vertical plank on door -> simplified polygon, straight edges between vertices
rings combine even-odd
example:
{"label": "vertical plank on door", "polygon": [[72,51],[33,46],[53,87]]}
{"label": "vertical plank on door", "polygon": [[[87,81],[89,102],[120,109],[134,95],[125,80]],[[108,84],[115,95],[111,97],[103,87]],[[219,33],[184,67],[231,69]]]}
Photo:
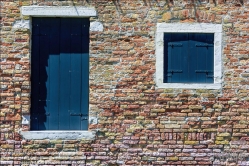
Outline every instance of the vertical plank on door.
{"label": "vertical plank on door", "polygon": [[88,128],[89,114],[88,109],[89,111],[89,28],[90,24],[89,19],[82,19],[82,41],[81,45],[82,49],[81,64],[81,77],[82,81],[81,90],[81,108],[83,116],[82,115],[81,125],[81,129],[83,130],[87,130]]}
{"label": "vertical plank on door", "polygon": [[50,19],[41,19],[40,24],[40,54],[39,59],[40,67],[39,72],[40,70],[39,77],[39,86],[40,84],[39,93],[39,130],[44,130],[49,129],[49,103],[50,97],[48,92],[49,90],[49,84],[50,78],[48,74],[49,74],[49,66],[48,62],[49,56],[49,51],[50,47],[48,43],[49,43],[50,27]]}
{"label": "vertical plank on door", "polygon": [[81,109],[80,105],[81,95],[81,86],[82,82],[81,73],[81,61],[82,53],[81,55],[82,50],[81,46],[82,38],[82,32],[81,25],[82,27],[81,19],[73,19],[73,25],[71,28],[71,36],[70,40],[71,46],[71,52],[70,59],[71,67],[70,78],[71,82],[70,91],[70,113],[75,114],[72,116],[71,114],[70,119],[70,129],[72,129],[79,130],[80,128]]}
{"label": "vertical plank on door", "polygon": [[59,76],[59,68],[60,52],[59,48],[60,44],[59,42],[60,36],[60,19],[58,18],[53,18],[50,23],[51,25],[50,34],[50,38],[49,42],[46,42],[50,45],[50,49],[48,63],[49,69],[48,74],[50,82],[49,83],[49,88],[47,88],[50,99],[49,109],[50,113],[49,120],[49,130],[58,130],[59,128],[59,101],[60,97],[59,92],[59,83],[60,85]]}
{"label": "vertical plank on door", "polygon": [[70,18],[63,18],[65,19],[61,19],[61,25],[60,29],[61,33],[60,44],[60,67],[59,69],[60,73],[59,75],[60,79],[59,90],[60,94],[59,107],[60,111],[59,112],[59,129],[69,130],[70,118],[70,78],[70,49],[71,45],[70,40],[71,36],[69,32],[70,32],[70,26],[71,28],[70,22]]}
{"label": "vertical plank on door", "polygon": [[81,129],[83,130],[87,130],[88,128],[88,120],[89,114],[88,116],[89,104],[89,78],[89,53],[84,53],[82,54],[81,63],[82,63],[81,70],[82,70],[81,75],[82,80],[81,95],[81,107],[83,116],[81,122]]}
{"label": "vertical plank on door", "polygon": [[39,54],[40,56],[39,50],[40,52],[39,45],[40,45],[39,38],[39,29],[40,19],[33,18],[32,21],[33,32],[32,33],[32,47],[31,68],[32,72],[31,79],[31,118],[31,130],[39,130],[38,114],[37,110],[39,109]]}

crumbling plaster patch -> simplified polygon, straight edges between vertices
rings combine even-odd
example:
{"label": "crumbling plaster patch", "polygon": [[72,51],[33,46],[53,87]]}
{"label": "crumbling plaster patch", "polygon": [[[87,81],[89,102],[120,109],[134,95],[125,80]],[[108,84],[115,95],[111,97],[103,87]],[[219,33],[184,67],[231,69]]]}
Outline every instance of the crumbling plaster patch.
{"label": "crumbling plaster patch", "polygon": [[14,23],[12,28],[15,29],[30,29],[30,24],[29,20],[19,20],[15,22]]}
{"label": "crumbling plaster patch", "polygon": [[97,31],[102,32],[103,30],[103,24],[97,21],[93,22],[91,22],[90,25],[90,31]]}

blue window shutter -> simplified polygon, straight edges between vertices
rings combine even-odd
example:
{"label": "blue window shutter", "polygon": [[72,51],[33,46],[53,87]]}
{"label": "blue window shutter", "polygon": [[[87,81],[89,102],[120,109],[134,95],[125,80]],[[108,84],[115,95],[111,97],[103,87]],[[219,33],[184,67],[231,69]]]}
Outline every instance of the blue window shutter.
{"label": "blue window shutter", "polygon": [[32,48],[32,77],[31,83],[32,89],[31,104],[31,130],[79,130],[88,128],[88,118],[89,74],[89,20],[84,18],[33,18]]}
{"label": "blue window shutter", "polygon": [[214,34],[208,33],[165,33],[164,36],[164,82],[173,83],[213,83],[214,57],[214,50],[213,46],[214,38]]}
{"label": "blue window shutter", "polygon": [[189,63],[190,77],[189,82],[198,83],[212,83],[213,81],[213,65],[214,61],[213,58],[214,57],[213,50],[213,34],[201,33],[189,33]]}
{"label": "blue window shutter", "polygon": [[183,83],[188,81],[188,34],[186,33],[165,33],[164,36],[164,82],[175,83]]}

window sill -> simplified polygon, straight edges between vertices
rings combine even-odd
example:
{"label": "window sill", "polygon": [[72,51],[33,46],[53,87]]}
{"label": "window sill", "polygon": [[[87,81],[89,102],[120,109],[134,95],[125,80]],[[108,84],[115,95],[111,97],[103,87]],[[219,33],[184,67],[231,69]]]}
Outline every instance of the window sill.
{"label": "window sill", "polygon": [[50,130],[52,131],[21,131],[20,133],[24,139],[37,140],[46,139],[57,140],[55,139],[66,140],[75,140],[79,139],[94,140],[95,138],[96,132],[94,131],[54,131]]}
{"label": "window sill", "polygon": [[157,88],[175,88],[180,89],[178,88],[183,89],[221,89],[221,83],[208,84],[196,83],[191,84],[187,83],[159,83],[161,84],[157,84]]}

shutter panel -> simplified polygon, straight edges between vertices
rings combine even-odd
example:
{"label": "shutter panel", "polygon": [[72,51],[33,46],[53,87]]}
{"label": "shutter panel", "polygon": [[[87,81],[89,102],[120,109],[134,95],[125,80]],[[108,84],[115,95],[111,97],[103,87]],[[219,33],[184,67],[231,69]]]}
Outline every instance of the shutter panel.
{"label": "shutter panel", "polygon": [[195,83],[197,82],[201,83],[202,82],[204,83],[206,79],[205,73],[197,71],[205,71],[206,66],[205,63],[205,59],[203,55],[205,55],[201,46],[200,48],[199,45],[201,45],[205,39],[205,34],[201,34],[201,33],[198,34],[194,33],[190,33],[189,36],[189,60],[190,78],[189,82],[191,83],[191,82]]}
{"label": "shutter panel", "polygon": [[213,77],[212,79],[213,73],[213,38],[213,34],[199,33],[190,33],[189,36],[189,61],[190,77],[189,81],[195,83],[212,83],[213,81]]}
{"label": "shutter panel", "polygon": [[165,33],[164,38],[165,42],[163,43],[165,44],[164,51],[165,51],[164,64],[166,68],[164,72],[166,74],[165,76],[165,80],[170,83],[182,83],[187,82],[188,78],[188,57],[187,53],[188,49],[188,43],[187,38],[188,40],[188,34],[186,33],[173,33],[169,34]]}

